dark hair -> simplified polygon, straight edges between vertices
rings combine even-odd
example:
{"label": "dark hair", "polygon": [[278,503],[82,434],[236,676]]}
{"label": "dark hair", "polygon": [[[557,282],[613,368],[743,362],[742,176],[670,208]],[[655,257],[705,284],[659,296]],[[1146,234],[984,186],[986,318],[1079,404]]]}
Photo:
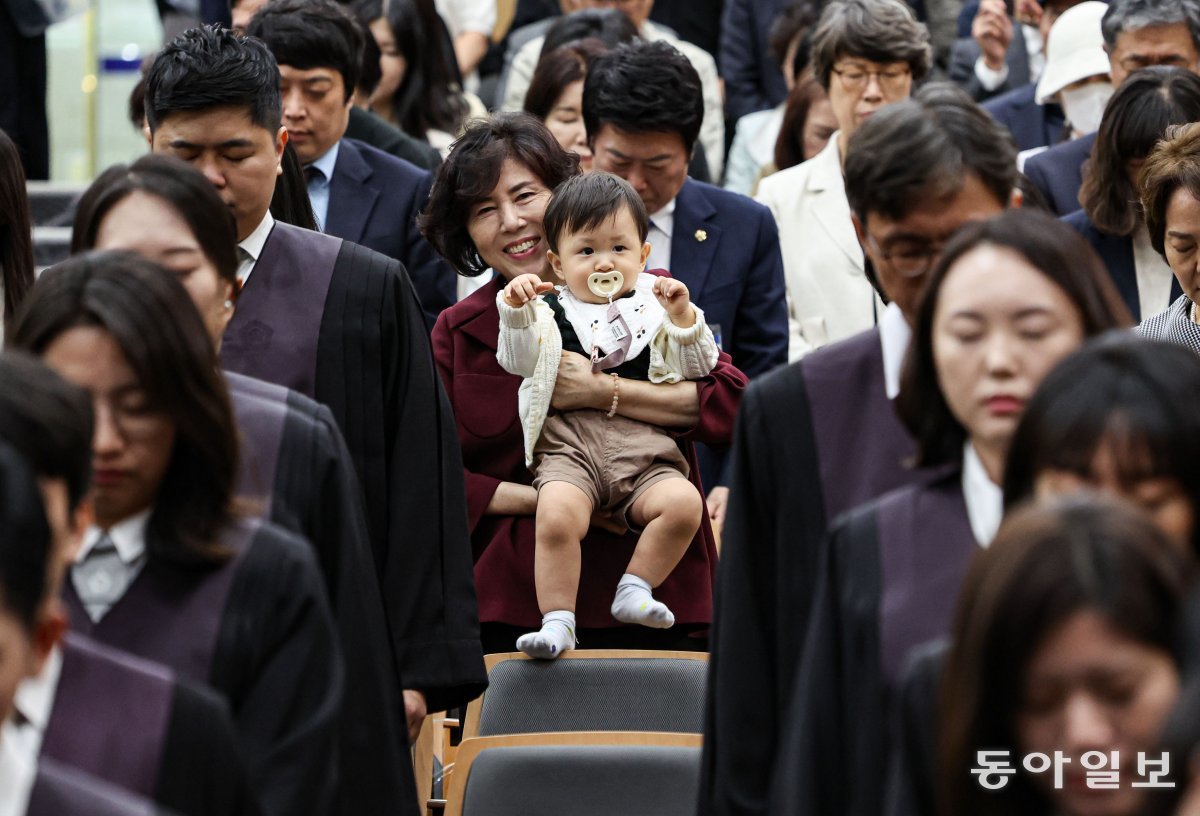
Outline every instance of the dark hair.
{"label": "dark hair", "polygon": [[48,563],[52,549],[52,535],[36,480],[26,462],[8,445],[0,443],[0,606],[14,616],[28,635],[34,631],[38,613],[47,590]]}
{"label": "dark hair", "polygon": [[23,456],[38,476],[65,480],[73,510],[87,495],[91,476],[91,453],[94,424],[92,401],[87,392],[68,382],[36,358],[26,353],[9,350],[0,355],[0,438]]}
{"label": "dark hair", "polygon": [[246,35],[261,39],[272,52],[278,64],[291,66],[298,69],[330,68],[342,75],[344,100],[348,101],[359,83],[364,33],[352,15],[334,0],[272,0],[256,12],[246,29]]}
{"label": "dark hair", "polygon": [[73,257],[44,273],[33,288],[14,332],[14,345],[40,355],[64,332],[83,325],[101,328],[112,336],[137,376],[150,404],[170,416],[176,428],[174,448],[147,527],[147,547],[152,555],[185,566],[201,566],[226,562],[230,554],[219,542],[218,533],[232,518],[231,504],[238,465],[237,434],[226,387],[210,337],[191,299],[177,278],[150,261],[127,252],[93,252]]}
{"label": "dark hair", "polygon": [[382,54],[376,41],[367,24],[365,24],[360,18],[358,21],[362,27],[364,35],[360,61],[360,70],[358,82],[358,88],[368,96],[374,93],[382,79],[382,73],[381,62]]}
{"label": "dark hair", "polygon": [[984,816],[1051,812],[1042,795],[1020,774],[1001,791],[982,790],[970,772],[979,749],[1017,749],[1014,721],[1028,664],[1048,635],[1075,614],[1092,610],[1103,616],[1107,624],[1140,643],[1165,651],[1178,661],[1176,630],[1191,572],[1191,561],[1145,516],[1118,502],[1079,497],[1023,509],[1008,515],[991,546],[978,552],[960,591],[952,631],[952,643],[941,678],[938,717],[938,799],[942,816]]}
{"label": "dark hair", "polygon": [[[572,84],[584,80],[591,61],[608,50],[608,46],[596,39],[584,39],[561,47],[543,56],[539,62],[531,80],[524,102],[524,110],[540,120],[545,121],[566,88]],[[627,19],[623,13],[616,11],[621,17]]]}
{"label": "dark hair", "polygon": [[17,147],[7,134],[0,130],[0,271],[3,277],[4,300],[3,309],[6,327],[11,323],[23,299],[34,283],[34,262],[30,205],[27,194],[25,174]]}
{"label": "dark hair", "polygon": [[587,39],[597,40],[609,50],[623,43],[630,42],[638,37],[638,31],[628,16],[619,9],[607,8],[596,8],[577,11],[555,19],[547,29],[539,57],[539,63],[558,48]]}
{"label": "dark hair", "polygon": [[390,0],[386,14],[399,52],[406,62],[404,77],[393,98],[393,117],[402,130],[420,139],[432,128],[455,134],[461,128],[468,114],[468,106],[459,89],[460,79],[452,50],[448,47],[449,36],[431,0]]}
{"label": "dark hair", "polygon": [[808,68],[811,50],[812,30],[820,15],[820,8],[815,4],[806,0],[801,0],[790,4],[778,15],[770,27],[768,39],[768,51],[774,63],[783,67],[793,43],[799,40],[791,67],[794,77],[798,78],[802,72]]}
{"label": "dark hair", "polygon": [[629,211],[634,220],[641,243],[645,243],[649,228],[649,217],[641,198],[629,183],[614,174],[598,171],[569,178],[555,189],[543,219],[543,226],[549,249],[557,254],[560,236],[595,228],[624,209]]}
{"label": "dark hair", "polygon": [[1166,210],[1177,189],[1184,189],[1194,198],[1200,199],[1200,122],[1169,127],[1164,137],[1147,158],[1142,170],[1140,201],[1151,244],[1158,253],[1165,256]]}
{"label": "dark hair", "polygon": [[812,38],[811,59],[814,75],[828,92],[834,63],[844,57],[855,57],[878,63],[907,62],[914,82],[919,83],[929,71],[932,59],[932,50],[927,29],[917,18],[909,6],[899,0],[836,0],[824,8]]}
{"label": "dark hair", "polygon": [[1131,235],[1142,220],[1136,190],[1126,168],[1126,162],[1148,156],[1170,125],[1182,124],[1200,119],[1200,77],[1182,68],[1153,66],[1133,72],[1110,99],[1099,127],[1091,157],[1084,169],[1082,184],[1078,198],[1092,224],[1101,232],[1122,237]]}
{"label": "dark hair", "polygon": [[[1005,505],[1011,507],[1033,497],[1037,476],[1049,470],[1067,471],[1088,478],[1098,450],[1111,445],[1119,480],[1127,485],[1152,476],[1174,479],[1189,495],[1195,515],[1200,519],[1200,414],[1195,409],[1200,403],[1200,357],[1182,346],[1144,339],[1123,332],[1095,339],[1059,363],[1044,379],[1025,409],[1010,446],[1004,477]],[[1193,542],[1200,555],[1200,523]]]}
{"label": "dark hair", "polygon": [[583,92],[583,115],[589,139],[594,140],[603,125],[611,125],[626,133],[677,133],[682,140],[686,151],[690,155],[698,137],[704,115],[704,102],[700,79],[695,69],[685,56],[665,41],[648,42],[636,39],[594,59],[590,65]]}
{"label": "dark hair", "polygon": [[1009,249],[1022,257],[1064,293],[1079,312],[1085,338],[1133,324],[1130,316],[1099,258],[1089,244],[1070,227],[1043,213],[1011,209],[995,217],[964,226],[947,245],[931,273],[917,309],[912,340],[904,366],[900,393],[896,400],[896,410],[916,441],[916,464],[921,467],[960,461],[967,433],[952,413],[941,390],[933,353],[933,323],[942,285],[961,257],[984,245]]}
{"label": "dark hair", "polygon": [[164,119],[174,113],[203,111],[221,107],[245,108],[252,123],[273,133],[281,126],[282,115],[279,72],[275,58],[261,40],[238,35],[215,24],[191,29],[179,35],[156,57],[146,76],[145,106],[147,121],[152,132],[156,131]]}
{"label": "dark hair", "polygon": [[149,154],[143,156],[131,165],[117,164],[104,171],[91,185],[80,199],[76,212],[70,252],[77,253],[94,248],[100,226],[112,208],[132,194],[139,192],[156,197],[166,202],[187,225],[222,279],[235,285],[238,266],[236,224],[231,212],[202,173],[186,163],[172,156]]}
{"label": "dark hair", "polygon": [[1165,26],[1183,23],[1188,27],[1194,44],[1200,50],[1200,5],[1193,0],[1112,0],[1101,21],[1102,36],[1109,50],[1113,48],[1119,35],[1124,32],[1154,26]]}
{"label": "dark hair", "polygon": [[495,187],[505,161],[511,159],[524,165],[548,188],[553,189],[567,179],[579,173],[579,156],[564,150],[540,121],[525,113],[499,113],[488,119],[470,123],[437,170],[427,206],[417,221],[423,235],[460,274],[474,277],[488,269],[469,235],[470,208],[489,196]]}
{"label": "dark hair", "polygon": [[956,194],[965,182],[967,172],[973,172],[1002,205],[1006,205],[1017,182],[1016,147],[1011,135],[956,86],[948,83],[932,83],[920,89],[913,97],[884,107],[855,130],[848,142],[845,159],[846,193],[851,209],[865,225],[871,211],[898,221],[929,196],[940,197]]}
{"label": "dark hair", "polygon": [[825,91],[812,76],[805,76],[794,85],[787,98],[781,124],[774,151],[774,163],[777,171],[798,165],[808,159],[804,153],[804,132],[811,107],[827,98]]}
{"label": "dark hair", "polygon": [[307,190],[307,182],[302,164],[292,144],[288,142],[284,147],[281,163],[282,172],[277,178],[269,209],[275,220],[312,231],[317,231],[316,219]]}

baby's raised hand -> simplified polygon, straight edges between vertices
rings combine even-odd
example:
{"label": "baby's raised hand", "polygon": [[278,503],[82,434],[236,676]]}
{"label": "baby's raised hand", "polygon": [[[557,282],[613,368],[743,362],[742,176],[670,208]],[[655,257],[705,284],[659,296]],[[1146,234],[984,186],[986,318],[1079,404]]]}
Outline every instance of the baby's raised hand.
{"label": "baby's raised hand", "polygon": [[673,278],[657,277],[654,283],[653,291],[660,303],[671,318],[673,322],[679,325],[684,321],[689,326],[694,324],[694,314],[691,308],[689,290],[683,282]]}
{"label": "baby's raised hand", "polygon": [[527,273],[519,276],[510,281],[504,289],[504,300],[507,305],[515,309],[521,307],[542,293],[550,291],[554,288],[552,284],[543,280],[535,274]]}

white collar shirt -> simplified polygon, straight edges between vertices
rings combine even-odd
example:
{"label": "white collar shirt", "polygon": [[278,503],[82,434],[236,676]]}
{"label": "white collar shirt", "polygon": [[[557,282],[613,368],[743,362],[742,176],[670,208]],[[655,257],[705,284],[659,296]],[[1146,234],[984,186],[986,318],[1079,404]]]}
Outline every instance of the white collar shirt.
{"label": "white collar shirt", "polygon": [[15,709],[23,722],[13,724],[14,741],[27,757],[36,758],[40,753],[43,740],[50,721],[62,671],[63,659],[61,646],[54,646],[40,673],[21,682],[17,689],[14,700]]}
{"label": "white collar shirt", "polygon": [[646,269],[661,269],[670,270],[671,256],[671,244],[674,227],[673,220],[676,203],[674,198],[658,211],[650,216],[650,228],[647,239],[651,245],[651,250]]}
{"label": "white collar shirt", "polygon": [[238,243],[239,266],[237,272],[237,278],[240,285],[244,285],[262,253],[275,223],[273,216],[269,209],[260,224],[244,239]]}
{"label": "white collar shirt", "polygon": [[967,441],[964,448],[962,475],[962,488],[971,530],[979,546],[988,547],[999,528],[1003,515],[1003,496],[1001,488],[991,480],[973,446]]}
{"label": "white collar shirt", "polygon": [[899,393],[904,360],[912,337],[911,328],[897,304],[891,303],[884,310],[878,324],[883,362],[885,390],[889,400],[894,400]]}

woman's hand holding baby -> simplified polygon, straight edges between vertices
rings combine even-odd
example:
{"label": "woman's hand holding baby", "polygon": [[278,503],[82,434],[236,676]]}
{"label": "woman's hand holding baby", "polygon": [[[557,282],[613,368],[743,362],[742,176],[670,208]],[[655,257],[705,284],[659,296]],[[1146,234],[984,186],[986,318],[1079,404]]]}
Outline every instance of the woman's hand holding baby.
{"label": "woman's hand holding baby", "polygon": [[551,291],[554,287],[552,283],[544,281],[536,274],[528,273],[519,276],[510,281],[504,289],[504,299],[506,304],[512,308],[516,309],[535,299],[539,294]]}
{"label": "woman's hand holding baby", "polygon": [[691,307],[689,292],[685,284],[678,280],[670,278],[658,277],[654,283],[653,292],[669,316],[673,324],[680,328],[689,328],[695,324],[696,320],[694,311]]}

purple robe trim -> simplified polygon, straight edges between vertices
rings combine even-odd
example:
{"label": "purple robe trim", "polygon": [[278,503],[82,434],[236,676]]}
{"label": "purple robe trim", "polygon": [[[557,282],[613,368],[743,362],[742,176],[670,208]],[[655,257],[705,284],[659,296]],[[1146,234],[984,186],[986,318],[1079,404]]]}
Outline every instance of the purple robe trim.
{"label": "purple robe trim", "polygon": [[98,623],[93,622],[81,603],[71,581],[64,581],[64,599],[70,612],[73,629],[104,644],[171,667],[180,674],[204,684],[209,682],[212,662],[231,587],[241,557],[247,550],[259,525],[257,519],[234,523],[222,537],[222,543],[235,554],[228,563],[213,569],[184,572],[175,567],[155,565],[153,557],[124,594]]}
{"label": "purple robe trim", "polygon": [[[247,387],[245,383],[259,381],[233,374],[227,374],[231,402],[239,432],[241,457],[240,472],[236,491],[238,496],[252,502],[254,511],[263,519],[270,518],[279,455],[288,408],[285,402],[260,395],[253,386]],[[287,390],[270,385],[286,396]]]}
{"label": "purple robe trim", "polygon": [[313,397],[315,392],[316,362],[320,328],[335,263],[342,246],[340,239],[281,223],[276,223],[253,270],[239,296],[237,308],[224,334],[220,355],[223,367],[235,372],[277,383]]}
{"label": "purple robe trim", "polygon": [[70,768],[58,766],[52,763],[39,763],[25,816],[151,816],[155,812],[147,801],[135,798],[132,794],[89,777]]}
{"label": "purple robe trim", "polygon": [[877,513],[880,553],[880,664],[885,681],[891,688],[899,677],[911,648],[947,634],[960,588],[970,562],[979,547],[971,529],[961,485],[961,473],[956,471],[931,482],[906,488],[889,494],[881,500]]}
{"label": "purple robe trim", "polygon": [[841,514],[898,487],[911,483],[923,474],[904,465],[914,454],[914,443],[896,414],[886,392],[880,335],[877,327],[814,353],[803,360],[802,367],[811,413],[827,519],[831,521]]}
{"label": "purple robe trim", "polygon": [[161,760],[173,703],[174,677],[167,668],[97,648],[81,638],[68,635],[62,646],[63,666],[42,748],[42,755],[143,796],[153,798],[157,789]]}

